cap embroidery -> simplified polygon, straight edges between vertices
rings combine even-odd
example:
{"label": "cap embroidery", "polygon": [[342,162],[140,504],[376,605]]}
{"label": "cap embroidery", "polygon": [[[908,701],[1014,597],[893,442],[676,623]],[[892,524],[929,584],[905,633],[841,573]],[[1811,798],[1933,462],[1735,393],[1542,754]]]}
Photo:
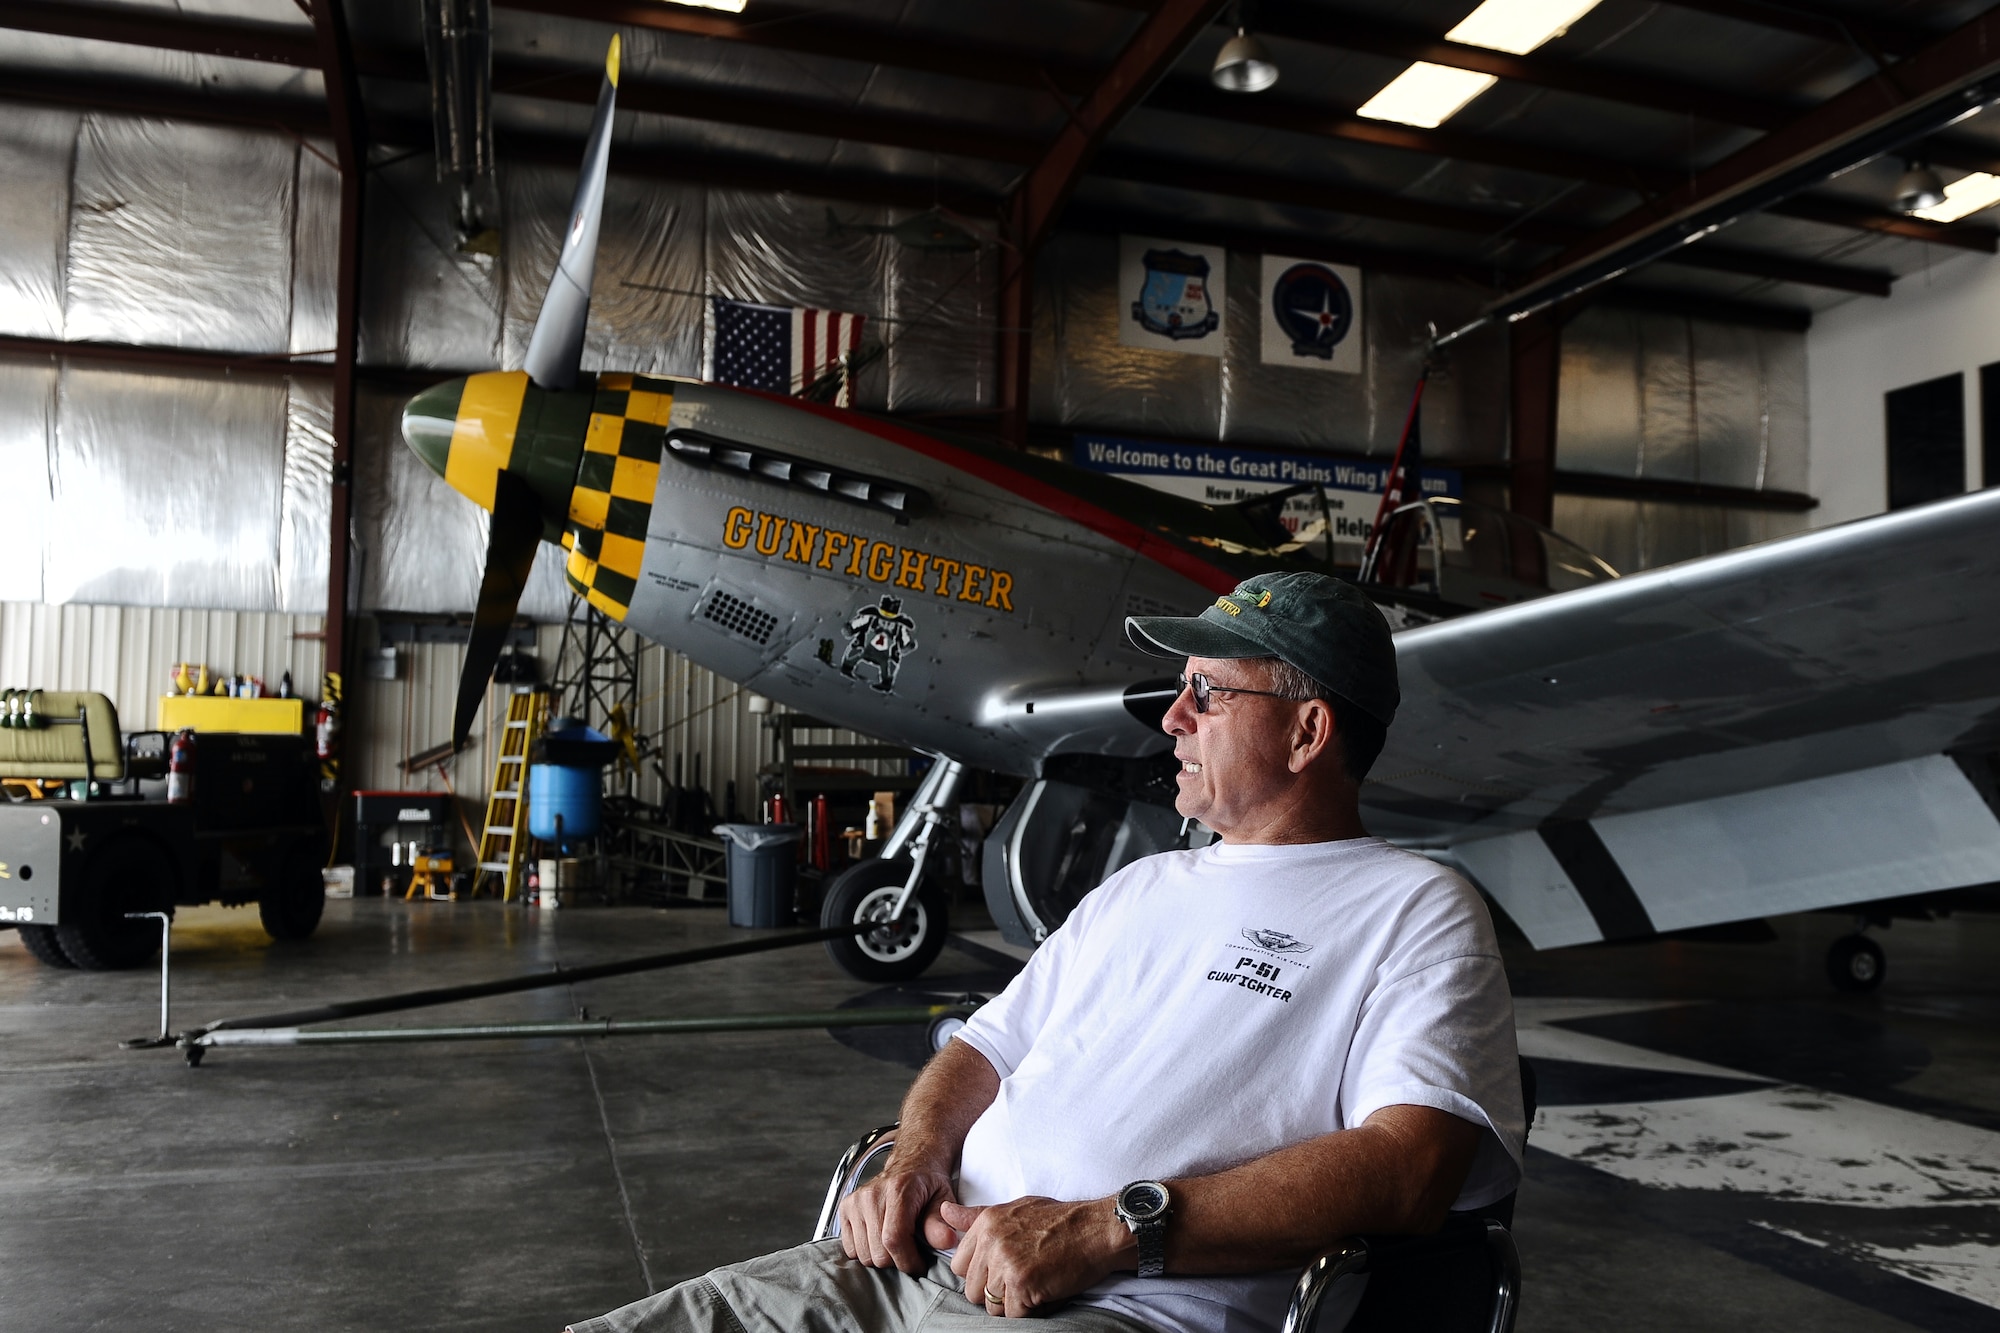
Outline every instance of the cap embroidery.
{"label": "cap embroidery", "polygon": [[1267,590],[1261,593],[1257,605],[1260,609],[1268,606],[1272,598],[1271,592]]}
{"label": "cap embroidery", "polygon": [[1241,608],[1235,603],[1224,597],[1217,597],[1216,606],[1232,616],[1239,616]]}

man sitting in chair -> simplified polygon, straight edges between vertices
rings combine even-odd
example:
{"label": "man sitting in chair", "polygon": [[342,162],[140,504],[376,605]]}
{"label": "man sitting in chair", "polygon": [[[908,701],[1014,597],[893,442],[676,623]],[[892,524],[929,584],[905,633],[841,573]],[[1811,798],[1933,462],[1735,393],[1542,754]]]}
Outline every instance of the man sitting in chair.
{"label": "man sitting in chair", "polygon": [[[1516,1189],[1524,1128],[1511,1000],[1489,918],[1475,890],[1446,868],[1368,836],[1359,818],[1358,785],[1381,748],[1399,699],[1394,649],[1381,613],[1352,586],[1322,575],[1285,573],[1250,579],[1195,618],[1128,618],[1127,635],[1148,653],[1186,659],[1183,689],[1163,720],[1181,762],[1177,808],[1220,836],[1215,845],[1143,858],[1105,880],[925,1069],[908,1092],[888,1166],[841,1204],[841,1236],[726,1268],[574,1327],[574,1333],[701,1329],[724,1333],[962,1333],[987,1316],[1035,1316],[1064,1333],[1266,1333],[1279,1327],[1299,1268],[1354,1234],[1429,1232],[1451,1211],[1484,1208]],[[1330,1292],[1319,1326],[1341,1328],[1359,1294]]]}

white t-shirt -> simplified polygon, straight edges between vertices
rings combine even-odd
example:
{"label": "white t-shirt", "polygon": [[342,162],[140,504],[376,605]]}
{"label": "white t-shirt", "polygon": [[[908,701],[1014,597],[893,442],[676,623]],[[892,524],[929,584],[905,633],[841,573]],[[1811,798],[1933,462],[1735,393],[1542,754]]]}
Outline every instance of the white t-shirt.
{"label": "white t-shirt", "polygon": [[[1474,889],[1445,867],[1372,838],[1303,845],[1216,845],[1137,860],[1090,893],[1001,995],[977,1011],[959,1034],[1002,1076],[997,1098],[973,1126],[963,1148],[958,1197],[973,1205],[1037,1195],[1077,1201],[1109,1196],[1131,1181],[1204,1175],[1363,1121],[1384,1106],[1407,1104],[1441,1108],[1487,1129],[1456,1208],[1481,1208],[1516,1189],[1524,1130],[1511,999],[1488,914]],[[1156,1279],[1118,1274],[1080,1297],[1171,1333],[1237,1333],[1278,1329],[1297,1272],[1189,1277],[1170,1272]]]}

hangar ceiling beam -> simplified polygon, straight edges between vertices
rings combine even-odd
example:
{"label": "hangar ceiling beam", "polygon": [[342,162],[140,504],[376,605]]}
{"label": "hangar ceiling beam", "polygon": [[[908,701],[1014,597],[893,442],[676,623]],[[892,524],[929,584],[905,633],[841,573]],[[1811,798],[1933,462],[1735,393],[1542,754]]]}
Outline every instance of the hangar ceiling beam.
{"label": "hangar ceiling beam", "polygon": [[295,360],[282,354],[264,355],[94,341],[71,341],[0,334],[0,352],[12,356],[44,356],[230,375],[268,375],[276,377],[328,378],[335,370],[330,362]]}
{"label": "hangar ceiling beam", "polygon": [[1916,25],[1887,18],[1838,13],[1791,0],[1776,4],[1764,0],[1668,0],[1674,7],[1706,13],[1773,30],[1814,37],[1833,44],[1855,46],[1893,56],[1907,55],[1933,40],[1936,34]]}
{"label": "hangar ceiling beam", "polygon": [[1078,103],[1064,105],[1065,118],[1055,137],[1013,189],[1007,210],[1010,245],[1002,250],[1000,282],[1000,406],[1005,437],[1016,446],[1026,446],[1032,315],[1032,258],[1111,129],[1144,98],[1221,8],[1225,0],[1163,0],[1148,13],[1093,89]]}
{"label": "hangar ceiling beam", "polygon": [[1673,193],[1645,203],[1571,247],[1540,269],[1537,278],[1489,307],[1483,318],[1516,320],[1668,254],[1768,205],[1929,133],[2000,96],[2000,8],[1981,15],[1878,77],[1863,81],[1702,172]]}
{"label": "hangar ceiling beam", "polygon": [[1618,283],[1594,291],[1585,299],[1591,305],[1803,333],[1812,326],[1812,311],[1806,308],[1778,306],[1684,292],[1639,287]]}
{"label": "hangar ceiling beam", "polygon": [[[1096,175],[1200,193],[1211,193],[1495,237],[1510,234],[1532,244],[1564,247],[1590,234],[1586,227],[1544,218],[1524,218],[1278,174],[1193,168],[1185,161],[1168,157],[1122,152],[1100,158]],[[1757,252],[1705,245],[1681,250],[1665,258],[1676,265],[1883,297],[1889,296],[1893,276],[1885,272]]]}
{"label": "hangar ceiling beam", "polygon": [[366,124],[342,0],[312,0],[312,19],[341,182],[337,238],[336,319],[331,424],[333,451],[330,481],[329,560],[323,648],[325,670],[347,680],[347,614],[350,601],[353,446],[363,231],[363,189],[367,165]]}
{"label": "hangar ceiling beam", "polygon": [[183,85],[78,75],[25,75],[9,72],[0,85],[0,102],[19,102],[162,117],[276,130],[294,134],[325,134],[328,129],[324,105],[306,99],[219,92],[212,94]]}
{"label": "hangar ceiling beam", "polygon": [[[1272,97],[1244,98],[1221,93],[1198,80],[1184,79],[1156,89],[1145,101],[1149,108],[1527,171],[1651,194],[1672,189],[1686,178],[1678,169],[1623,161],[1443,128],[1429,130],[1354,116],[1352,110]],[[692,94],[673,85],[634,82],[624,105],[631,110],[845,138],[1023,164],[1037,159],[1041,141],[977,130],[967,132],[878,113],[828,110],[820,105]],[[0,0],[0,27],[317,69],[317,40],[277,25],[242,23],[51,0]],[[864,54],[885,30],[783,11],[755,23],[637,0],[501,0],[505,6],[822,54]],[[152,99],[125,85],[109,86],[97,102],[82,89],[28,76],[22,99],[310,130],[318,128],[316,112],[275,98],[273,109],[196,107],[174,102],[166,89]],[[995,82],[1068,90],[1089,83],[1090,72],[1074,66],[1028,68],[1019,57],[975,48],[908,41],[881,46],[882,63],[973,78],[987,72]],[[1992,253],[2000,232],[1975,224],[1940,224],[1821,196],[1788,199],[1768,211],[1830,225]],[[571,72],[502,64],[503,91],[587,104],[596,94]],[[1994,154],[1977,145],[1935,138],[1922,147],[1937,164],[1969,170],[2000,170]],[[359,68],[371,76],[421,82],[425,74],[417,58],[363,50]]]}
{"label": "hangar ceiling beam", "polygon": [[655,0],[495,0],[497,8],[603,23],[900,68],[1046,92],[1052,85],[1063,93],[1082,94],[1094,87],[1101,76],[1097,69],[1038,55],[916,36],[905,29],[838,18],[822,9],[759,3],[751,16],[743,17],[664,5]]}
{"label": "hangar ceiling beam", "polygon": [[1726,124],[1764,130],[1774,129],[1790,120],[1798,110],[1791,104],[1633,70],[1586,64],[1548,55],[1519,55],[1448,41],[1423,29],[1316,6],[1274,6],[1258,11],[1258,32],[1312,44],[1468,70],[1534,86]]}
{"label": "hangar ceiling beam", "polygon": [[[1426,129],[1356,116],[1351,109],[1263,95],[1249,98],[1222,92],[1199,80],[1177,79],[1162,85],[1145,101],[1146,108],[1471,162],[1634,191],[1642,195],[1663,193],[1685,182],[1686,172],[1668,167],[1630,162],[1450,129]],[[1991,253],[1995,252],[2000,231],[1978,224],[1943,224],[1824,196],[1803,196],[1774,205],[1770,212],[1841,227]]]}
{"label": "hangar ceiling beam", "polygon": [[56,0],[5,0],[0,5],[0,27],[45,34],[310,68],[319,67],[316,39],[310,30],[270,24],[255,24],[205,18],[165,11]]}

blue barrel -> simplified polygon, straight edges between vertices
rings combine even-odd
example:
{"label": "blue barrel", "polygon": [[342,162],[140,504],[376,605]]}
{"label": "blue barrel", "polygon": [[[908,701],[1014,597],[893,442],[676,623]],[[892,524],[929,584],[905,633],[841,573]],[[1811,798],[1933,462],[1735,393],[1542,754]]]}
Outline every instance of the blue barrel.
{"label": "blue barrel", "polygon": [[566,852],[572,844],[594,836],[599,830],[602,804],[600,775],[603,767],[615,754],[618,746],[602,734],[572,718],[557,718],[532,749],[528,780],[528,832],[537,839],[559,843]]}
{"label": "blue barrel", "polygon": [[[536,764],[529,769],[529,833],[537,839],[567,844],[593,836],[598,831],[601,811],[601,784],[599,768]],[[559,839],[557,819],[561,821]]]}

